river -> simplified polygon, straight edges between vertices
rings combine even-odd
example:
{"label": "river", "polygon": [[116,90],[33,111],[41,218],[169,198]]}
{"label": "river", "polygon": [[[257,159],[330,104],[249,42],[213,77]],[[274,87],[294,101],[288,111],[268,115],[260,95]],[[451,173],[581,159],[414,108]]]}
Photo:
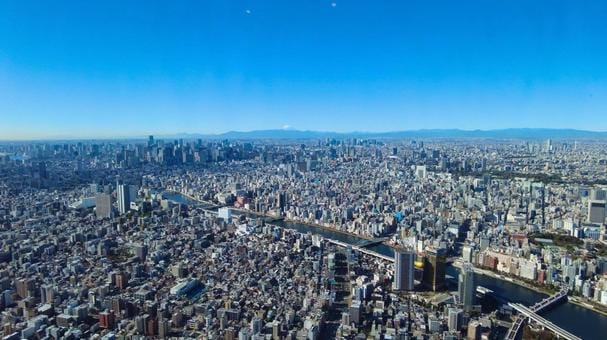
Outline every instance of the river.
{"label": "river", "polygon": [[[564,329],[584,339],[607,339],[607,317],[591,310],[566,302],[542,314],[542,316]],[[531,305],[547,296],[511,282],[479,274],[476,277],[476,284],[490,289],[501,298],[513,302]],[[328,229],[305,224],[280,220],[272,223],[281,227],[296,230],[302,233],[313,233],[328,238],[351,244],[356,244],[364,240],[355,236],[334,231]],[[380,244],[366,248],[389,257],[394,255],[393,249],[384,244]],[[188,204],[195,202],[179,194],[165,194],[163,196],[176,202]],[[457,277],[458,269],[450,265],[447,269],[447,274]]]}

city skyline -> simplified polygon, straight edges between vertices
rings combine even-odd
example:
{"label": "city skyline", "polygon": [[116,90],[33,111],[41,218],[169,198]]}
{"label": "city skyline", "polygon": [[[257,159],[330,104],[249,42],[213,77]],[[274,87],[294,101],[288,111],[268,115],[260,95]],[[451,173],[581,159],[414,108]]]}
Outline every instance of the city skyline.
{"label": "city skyline", "polygon": [[370,131],[347,131],[343,132],[315,130],[302,130],[289,127],[287,128],[244,131],[228,131],[220,133],[205,134],[201,133],[172,133],[162,134],[93,136],[63,135],[55,135],[37,138],[0,138],[0,142],[29,142],[76,141],[139,141],[154,138],[170,140],[235,140],[290,140],[347,139],[379,139],[388,140],[411,139],[483,139],[504,140],[508,139],[534,141],[550,139],[563,140],[603,140],[607,138],[607,131],[568,129],[531,128],[513,128],[485,130],[481,129],[468,130],[460,129],[427,129],[383,131],[374,132]]}
{"label": "city skyline", "polygon": [[595,339],[607,330],[607,212],[606,140],[537,139],[524,141],[495,138],[499,133],[488,139],[402,138],[320,138],[304,140],[242,140],[164,139],[153,136],[138,140],[0,143],[0,310],[1,335],[8,340],[70,337],[112,339],[124,337],[258,339],[338,339],[369,338],[516,339],[553,334],[564,339]]}
{"label": "city skyline", "polygon": [[140,136],[149,134],[196,133],[204,134],[284,128],[345,132],[432,129],[569,128],[606,131],[607,79],[607,27],[602,21],[607,5],[596,0],[582,8],[569,1],[508,4],[425,2],[389,2],[380,7],[365,1],[345,2],[325,1],[277,3],[223,2],[140,5],[111,2],[93,4],[65,1],[54,6],[24,2],[5,2],[0,5],[0,56],[0,136],[4,139],[20,139]]}

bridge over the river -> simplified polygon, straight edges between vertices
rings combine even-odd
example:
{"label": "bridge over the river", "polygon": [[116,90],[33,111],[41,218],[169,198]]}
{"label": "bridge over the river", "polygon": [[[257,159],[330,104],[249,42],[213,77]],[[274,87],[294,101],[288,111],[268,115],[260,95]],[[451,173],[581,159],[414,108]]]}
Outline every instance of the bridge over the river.
{"label": "bridge over the river", "polygon": [[389,237],[385,237],[383,238],[378,238],[374,239],[364,240],[358,242],[357,246],[361,248],[365,248],[370,247],[375,245],[380,244],[389,239]]}
{"label": "bridge over the river", "polygon": [[327,238],[326,240],[330,243],[343,247],[347,248],[350,247],[354,250],[385,260],[390,262],[394,262],[394,258],[392,257],[381,254],[378,253],[359,246],[357,246],[336,240]]}
{"label": "bridge over the river", "polygon": [[519,337],[524,325],[527,320],[531,320],[536,323],[552,331],[560,338],[564,338],[570,340],[580,340],[582,339],[556,325],[538,314],[550,307],[561,302],[567,298],[567,289],[562,289],[561,291],[538,302],[531,307],[527,307],[519,303],[509,303],[510,306],[518,311],[520,315],[511,326],[506,336],[506,340],[515,340]]}

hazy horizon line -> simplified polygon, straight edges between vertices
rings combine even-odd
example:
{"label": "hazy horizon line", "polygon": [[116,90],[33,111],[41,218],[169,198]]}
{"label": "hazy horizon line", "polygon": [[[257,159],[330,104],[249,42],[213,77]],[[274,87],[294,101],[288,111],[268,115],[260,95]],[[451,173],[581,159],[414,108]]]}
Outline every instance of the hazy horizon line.
{"label": "hazy horizon line", "polygon": [[[354,130],[350,131],[320,130],[302,129],[290,127],[288,128],[276,128],[245,130],[229,130],[221,132],[214,132],[210,133],[200,132],[190,132],[138,133],[119,135],[101,135],[87,136],[65,135],[49,135],[37,137],[31,136],[12,138],[4,138],[0,136],[0,142],[54,141],[102,140],[138,140],[147,139],[150,135],[160,139],[164,138],[169,139],[181,138],[185,139],[192,138],[199,138],[220,137],[224,135],[235,134],[251,134],[265,132],[304,133],[348,136],[349,135],[379,135],[405,133],[441,132],[480,133],[502,132],[513,131],[526,131],[531,130],[547,132],[551,131],[554,132],[563,131],[594,134],[607,134],[607,130],[597,130],[570,128],[523,127],[516,127],[485,129],[443,128],[429,128],[375,131]],[[422,137],[417,138],[449,138],[448,136],[438,137]],[[289,139],[282,137],[276,137],[276,139]],[[461,138],[466,136],[457,136]]]}

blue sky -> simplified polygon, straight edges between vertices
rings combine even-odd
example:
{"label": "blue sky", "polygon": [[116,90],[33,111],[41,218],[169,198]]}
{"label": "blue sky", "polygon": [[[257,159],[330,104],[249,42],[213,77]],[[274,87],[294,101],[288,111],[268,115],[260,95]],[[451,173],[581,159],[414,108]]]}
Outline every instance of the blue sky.
{"label": "blue sky", "polygon": [[188,132],[216,133],[231,130],[250,130],[287,127],[331,131],[386,131],[431,128],[487,129],[517,127],[539,127],[607,130],[607,1],[512,0],[334,1],[300,0],[266,1],[38,1],[0,1],[0,139],[64,136],[81,137],[103,137]]}

